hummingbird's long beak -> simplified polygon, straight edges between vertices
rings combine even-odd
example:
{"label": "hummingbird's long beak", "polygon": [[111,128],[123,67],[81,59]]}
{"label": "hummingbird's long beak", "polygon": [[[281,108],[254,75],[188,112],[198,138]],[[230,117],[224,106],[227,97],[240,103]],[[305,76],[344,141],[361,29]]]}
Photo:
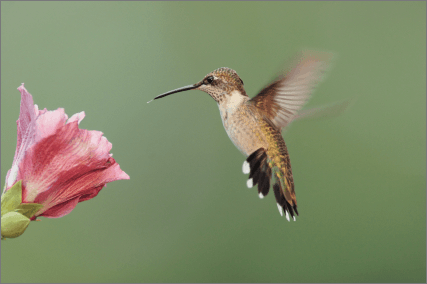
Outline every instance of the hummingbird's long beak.
{"label": "hummingbird's long beak", "polygon": [[146,103],[148,103],[152,102],[152,101],[169,95],[180,92],[194,89],[198,88],[201,84],[202,83],[195,83],[197,84],[185,86],[177,89],[173,90],[170,91],[157,96],[152,100]]}

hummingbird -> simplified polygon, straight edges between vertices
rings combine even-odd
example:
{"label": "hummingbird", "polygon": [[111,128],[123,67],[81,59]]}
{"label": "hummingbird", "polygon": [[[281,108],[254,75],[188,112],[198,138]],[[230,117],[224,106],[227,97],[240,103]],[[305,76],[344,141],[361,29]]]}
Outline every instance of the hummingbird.
{"label": "hummingbird", "polygon": [[233,143],[246,158],[243,163],[242,172],[249,175],[246,185],[251,188],[257,185],[259,198],[264,198],[269,192],[271,183],[279,212],[282,217],[285,213],[286,218],[289,222],[291,217],[295,222],[298,214],[294,182],[288,150],[282,135],[282,130],[298,117],[299,110],[306,104],[328,67],[332,55],[329,53],[306,51],[296,56],[289,68],[264,88],[255,97],[250,98],[245,91],[243,81],[235,71],[227,67],[223,67],[215,70],[206,75],[202,80],[194,84],[175,89],[157,96],[149,102],[180,92],[191,90],[199,90],[207,93],[216,101],[225,130]]}

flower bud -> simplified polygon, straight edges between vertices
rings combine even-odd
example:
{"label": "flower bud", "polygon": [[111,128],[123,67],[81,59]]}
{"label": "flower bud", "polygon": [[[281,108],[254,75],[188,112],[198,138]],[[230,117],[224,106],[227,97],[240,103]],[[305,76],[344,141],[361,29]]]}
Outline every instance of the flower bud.
{"label": "flower bud", "polygon": [[19,236],[24,233],[30,222],[30,219],[23,215],[17,212],[11,212],[4,214],[1,218],[1,237],[4,238],[14,238]]}

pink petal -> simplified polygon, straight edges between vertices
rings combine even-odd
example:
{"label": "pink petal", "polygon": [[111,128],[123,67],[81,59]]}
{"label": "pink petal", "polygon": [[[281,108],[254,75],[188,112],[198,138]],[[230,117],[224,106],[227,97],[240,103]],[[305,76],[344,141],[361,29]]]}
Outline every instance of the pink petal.
{"label": "pink petal", "polygon": [[36,216],[41,216],[49,218],[57,218],[62,217],[68,214],[74,209],[77,204],[78,203],[83,201],[88,200],[96,196],[103,187],[104,186],[100,186],[100,187],[92,189],[92,192],[88,194],[89,196],[76,197],[76,198],[68,200],[62,203],[56,205],[50,208],[43,212],[44,208],[39,212],[36,213]]}
{"label": "pink petal", "polygon": [[18,140],[13,164],[6,177],[7,185],[6,190],[12,186],[16,180],[22,180],[23,192],[22,201],[42,204],[45,206],[33,217],[42,216],[53,218],[61,217],[71,212],[78,203],[95,197],[108,182],[121,179],[129,179],[128,175],[122,171],[109,152],[113,145],[104,137],[102,132],[79,129],[78,125],[85,116],[84,112],[74,114],[69,120],[62,107],[54,111],[40,110],[34,103],[31,95],[22,85],[18,89],[21,93],[21,108],[20,116],[17,121],[18,129]]}
{"label": "pink petal", "polygon": [[17,145],[14,158],[11,169],[8,172],[6,176],[6,186],[5,190],[9,188],[14,184],[17,179],[18,170],[19,170],[18,166],[24,155],[27,148],[31,147],[34,142],[35,138],[35,128],[36,112],[34,107],[34,103],[31,95],[25,88],[23,83],[18,89],[21,94],[20,115],[17,121]]}
{"label": "pink petal", "polygon": [[36,133],[35,142],[37,142],[44,138],[49,136],[55,134],[58,129],[65,125],[66,121],[68,117],[65,113],[63,108],[59,108],[54,111],[48,111],[39,116],[36,121]]}
{"label": "pink petal", "polygon": [[[37,196],[34,202],[44,205],[44,208],[35,215],[39,216],[48,216],[52,218],[57,218],[54,216],[60,217],[69,213],[70,208],[69,205],[69,201],[77,199],[80,202],[91,199],[96,196],[106,183],[121,179],[129,179],[129,176],[121,170],[118,164],[112,159],[111,164],[108,168],[104,168],[93,170],[76,178],[75,176],[71,178],[69,177],[73,175],[64,175],[56,183],[51,186],[57,190],[45,191]],[[79,167],[72,170],[73,173],[86,172],[86,169]],[[55,214],[52,214],[51,208],[54,208]]]}
{"label": "pink petal", "polygon": [[62,212],[60,204],[64,204],[65,212],[69,207],[65,206],[69,201],[78,197],[80,202],[95,197],[94,188],[102,188],[106,183],[120,179],[129,179],[128,175],[122,171],[114,159],[110,157],[109,151],[113,145],[103,136],[101,132],[78,129],[77,120],[60,128],[54,135],[44,138],[27,151],[25,158],[20,165],[21,171],[19,175],[23,178],[23,184],[26,188],[23,192],[23,201],[39,203],[45,205],[42,212],[36,213],[44,216],[44,212],[58,205],[54,212]]}
{"label": "pink petal", "polygon": [[36,118],[36,114],[34,110],[34,103],[33,99],[31,95],[25,88],[24,83],[17,89],[21,92],[20,114],[17,123],[18,129],[17,150],[20,148],[25,135],[29,135],[33,134],[33,124]]}
{"label": "pink petal", "polygon": [[52,207],[46,211],[42,214],[38,212],[35,216],[41,216],[49,218],[57,218],[62,217],[70,213],[76,206],[79,201],[79,197],[74,198],[65,202]]}
{"label": "pink petal", "polygon": [[85,116],[85,112],[83,110],[82,112],[74,114],[71,118],[68,119],[67,124],[72,122],[77,121],[79,125],[81,121],[82,121]]}
{"label": "pink petal", "polygon": [[47,113],[47,109],[45,107],[43,110],[39,110],[38,107],[37,103],[36,105],[35,103],[34,108],[36,116],[39,116],[45,113],[46,111]]}

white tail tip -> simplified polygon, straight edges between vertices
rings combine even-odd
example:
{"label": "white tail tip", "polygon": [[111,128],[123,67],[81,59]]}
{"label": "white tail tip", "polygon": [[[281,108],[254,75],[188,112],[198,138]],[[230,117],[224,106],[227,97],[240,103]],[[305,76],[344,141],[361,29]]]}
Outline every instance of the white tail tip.
{"label": "white tail tip", "polygon": [[249,174],[250,172],[250,167],[249,163],[245,160],[243,164],[242,170],[244,174]]}
{"label": "white tail tip", "polygon": [[289,214],[286,210],[286,218],[288,221],[289,223],[290,221],[290,219]]}
{"label": "white tail tip", "polygon": [[283,216],[283,210],[281,206],[277,203],[277,205],[280,215]]}
{"label": "white tail tip", "polygon": [[259,193],[259,198],[262,199],[264,198],[264,195],[261,193]]}
{"label": "white tail tip", "polygon": [[252,179],[248,179],[247,182],[247,186],[248,188],[252,188],[253,186],[253,179],[251,178]]}
{"label": "white tail tip", "polygon": [[296,221],[296,217],[294,215],[293,217],[293,221]]}

